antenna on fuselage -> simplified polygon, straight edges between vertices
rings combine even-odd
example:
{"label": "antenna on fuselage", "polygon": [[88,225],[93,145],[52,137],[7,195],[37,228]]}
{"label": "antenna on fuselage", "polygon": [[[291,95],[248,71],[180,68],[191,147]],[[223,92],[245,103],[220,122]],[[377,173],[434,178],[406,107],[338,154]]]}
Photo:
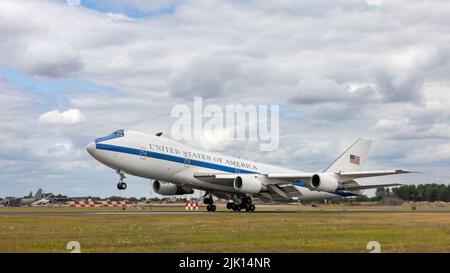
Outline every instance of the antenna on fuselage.
{"label": "antenna on fuselage", "polygon": [[159,132],[155,135],[159,137],[162,136],[163,132]]}

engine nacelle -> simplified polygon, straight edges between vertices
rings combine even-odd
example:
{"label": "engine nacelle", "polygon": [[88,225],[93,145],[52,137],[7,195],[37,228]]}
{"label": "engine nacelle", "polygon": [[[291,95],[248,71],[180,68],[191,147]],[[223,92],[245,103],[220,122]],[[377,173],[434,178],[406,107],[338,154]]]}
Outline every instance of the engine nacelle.
{"label": "engine nacelle", "polygon": [[261,182],[257,177],[251,176],[238,176],[234,179],[233,184],[234,188],[238,191],[244,193],[250,193],[248,194],[259,193],[263,188],[263,186]]}
{"label": "engine nacelle", "polygon": [[152,187],[154,192],[160,195],[179,195],[190,194],[194,193],[194,189],[184,189],[183,187],[176,185],[172,183],[165,183],[155,180],[153,183]]}
{"label": "engine nacelle", "polygon": [[339,183],[337,175],[333,173],[322,173],[318,174],[314,174],[311,179],[310,186],[315,190],[319,191],[334,192],[338,189],[339,185]]}

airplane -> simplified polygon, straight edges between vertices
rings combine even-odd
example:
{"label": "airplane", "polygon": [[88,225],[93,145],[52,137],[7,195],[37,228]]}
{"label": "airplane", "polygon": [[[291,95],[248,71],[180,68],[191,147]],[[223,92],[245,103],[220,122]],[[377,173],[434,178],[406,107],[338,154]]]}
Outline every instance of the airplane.
{"label": "airplane", "polygon": [[43,206],[48,205],[53,202],[52,201],[52,200],[46,197],[44,197],[44,198],[37,200],[36,201],[31,203],[30,206]]}
{"label": "airplane", "polygon": [[23,198],[7,197],[4,199],[0,201],[0,205],[8,207],[9,206],[30,206],[34,203],[40,200],[42,200],[43,196],[43,192],[42,189],[38,189],[33,198],[32,194],[33,193],[30,193],[30,197]]}
{"label": "airplane", "polygon": [[388,170],[366,171],[362,170],[368,154],[372,141],[365,139],[359,139],[354,143],[326,168],[317,172],[302,172],[295,170],[199,150],[184,144],[162,136],[162,133],[151,135],[129,130],[120,129],[106,136],[98,138],[86,146],[87,152],[99,162],[115,170],[119,176],[118,189],[124,190],[128,187],[124,181],[126,174],[154,180],[152,186],[155,193],[166,196],[190,194],[194,193],[194,189],[205,191],[203,202],[207,205],[207,210],[212,212],[216,210],[214,203],[213,196],[229,200],[226,208],[236,211],[244,210],[251,212],[256,210],[252,198],[256,198],[265,202],[294,202],[309,201],[361,195],[363,190],[384,187],[397,186],[401,184],[387,184],[369,185],[361,183],[355,179],[369,177],[411,173],[412,171],[398,169]]}
{"label": "airplane", "polygon": [[66,203],[69,199],[69,198],[62,196],[55,196],[54,194],[50,193],[46,194],[45,194],[44,198],[41,199],[36,201],[37,202],[32,203],[32,206],[36,206],[53,205],[62,205]]}

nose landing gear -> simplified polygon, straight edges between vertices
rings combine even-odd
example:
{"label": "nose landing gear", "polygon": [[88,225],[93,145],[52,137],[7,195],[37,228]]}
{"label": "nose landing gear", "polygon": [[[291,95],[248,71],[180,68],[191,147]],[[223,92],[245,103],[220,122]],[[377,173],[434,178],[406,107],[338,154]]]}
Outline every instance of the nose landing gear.
{"label": "nose landing gear", "polygon": [[127,188],[127,184],[123,182],[119,182],[117,185],[117,188],[120,190],[125,190]]}
{"label": "nose landing gear", "polygon": [[122,181],[127,177],[124,174],[124,172],[120,170],[118,170],[117,173],[120,177],[119,181],[117,185],[118,190],[125,190],[127,188],[127,184],[124,182]]}

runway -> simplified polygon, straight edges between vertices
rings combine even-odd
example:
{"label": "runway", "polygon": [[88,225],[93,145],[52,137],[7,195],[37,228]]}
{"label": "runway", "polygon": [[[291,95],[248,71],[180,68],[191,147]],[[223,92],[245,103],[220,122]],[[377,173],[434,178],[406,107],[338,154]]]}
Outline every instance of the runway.
{"label": "runway", "polygon": [[325,207],[321,208],[282,206],[272,208],[261,206],[255,213],[227,211],[222,205],[217,212],[208,212],[203,208],[197,211],[187,211],[179,207],[169,207],[140,209],[136,208],[116,209],[66,208],[0,208],[0,238],[4,238],[0,247],[0,252],[69,252],[66,248],[67,242],[78,241],[83,252],[241,252],[350,252],[366,252],[368,241],[382,241],[383,252],[450,252],[450,245],[446,244],[450,231],[450,207],[422,207],[415,211],[405,207]]}
{"label": "runway", "polygon": [[450,214],[450,210],[430,210],[416,211],[394,210],[390,211],[382,210],[353,210],[349,211],[256,211],[251,213],[245,212],[218,211],[214,212],[200,211],[0,211],[0,216],[31,215],[204,215],[230,214],[239,215],[268,214],[345,214]]}

